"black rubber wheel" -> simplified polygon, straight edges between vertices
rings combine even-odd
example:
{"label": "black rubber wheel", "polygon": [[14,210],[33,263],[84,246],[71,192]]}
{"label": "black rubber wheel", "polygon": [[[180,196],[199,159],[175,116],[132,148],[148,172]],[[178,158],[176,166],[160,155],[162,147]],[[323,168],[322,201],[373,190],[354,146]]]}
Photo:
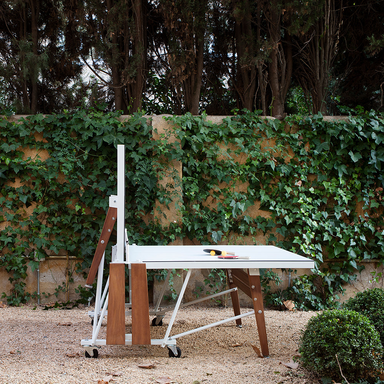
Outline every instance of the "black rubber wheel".
{"label": "black rubber wheel", "polygon": [[154,318],[152,321],[152,326],[162,326],[163,324],[163,322],[161,318],[160,322],[157,323],[156,320],[158,319]]}
{"label": "black rubber wheel", "polygon": [[181,350],[178,346],[177,348],[176,346],[177,352],[179,354],[175,355],[172,350],[168,347],[169,357],[178,358],[182,357],[181,356]]}
{"label": "black rubber wheel", "polygon": [[88,352],[86,350],[85,353],[85,357],[88,358],[98,358],[98,349],[93,349],[93,356],[90,356]]}

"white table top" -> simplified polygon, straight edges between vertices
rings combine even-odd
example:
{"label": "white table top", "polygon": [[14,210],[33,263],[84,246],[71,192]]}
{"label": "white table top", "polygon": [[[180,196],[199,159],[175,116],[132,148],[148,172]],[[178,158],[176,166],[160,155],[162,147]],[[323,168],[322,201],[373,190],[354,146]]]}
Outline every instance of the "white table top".
{"label": "white table top", "polygon": [[[131,245],[129,248],[129,263],[145,263],[147,269],[210,269],[214,268],[223,269],[250,268],[290,268],[292,269],[305,268],[309,269],[314,268],[314,262],[307,258],[295,254],[277,247],[268,245],[217,245],[163,246],[143,246]],[[221,259],[203,251],[205,249],[215,249],[228,252],[235,252],[235,255],[241,257],[249,257],[249,259]]]}

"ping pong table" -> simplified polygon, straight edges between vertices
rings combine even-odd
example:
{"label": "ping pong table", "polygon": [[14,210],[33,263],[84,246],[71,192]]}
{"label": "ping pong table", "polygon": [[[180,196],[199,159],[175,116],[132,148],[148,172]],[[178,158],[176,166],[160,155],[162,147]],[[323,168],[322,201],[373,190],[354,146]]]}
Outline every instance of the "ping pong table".
{"label": "ping pong table", "polygon": [[[241,327],[241,319],[246,316],[255,315],[262,355],[269,356],[269,350],[265,322],[263,300],[260,281],[260,269],[281,268],[314,268],[314,261],[271,245],[225,245],[151,246],[129,245],[124,225],[124,146],[118,146],[118,195],[110,197],[109,208],[86,284],[91,287],[97,274],[97,281],[94,311],[89,313],[93,320],[92,338],[80,340],[87,357],[98,357],[98,347],[105,345],[158,345],[168,348],[170,357],[181,357],[181,351],[176,342],[178,338],[232,321]],[[172,334],[172,328],[180,308],[227,293],[231,294],[234,316],[178,334]],[[186,303],[182,302],[192,271],[197,269],[222,269],[226,271],[229,289]],[[167,310],[159,308],[170,274],[173,269],[186,269],[187,273],[184,280],[170,319],[162,339],[150,339],[150,315],[155,316],[151,325],[159,325]],[[168,270],[167,278],[154,309],[150,313],[147,280],[147,270],[160,270]],[[103,287],[104,252],[115,223],[117,221],[117,243],[113,248],[108,279]],[[240,312],[238,289],[240,289],[252,299],[253,310],[244,313]],[[129,268],[130,303],[126,303],[125,290],[125,268]],[[130,335],[125,333],[125,317],[128,313],[132,318],[132,327]],[[102,322],[107,317],[107,330],[105,339],[98,338]],[[223,254],[219,255],[205,252],[211,248],[219,249]],[[223,258],[224,253],[236,255]]]}

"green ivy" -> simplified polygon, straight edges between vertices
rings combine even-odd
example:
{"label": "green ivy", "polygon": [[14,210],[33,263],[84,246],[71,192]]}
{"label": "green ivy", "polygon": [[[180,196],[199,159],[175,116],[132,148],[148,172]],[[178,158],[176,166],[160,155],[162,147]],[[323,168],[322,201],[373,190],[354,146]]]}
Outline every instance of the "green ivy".
{"label": "green ivy", "polygon": [[[89,268],[108,205],[108,196],[116,193],[116,145],[126,145],[126,221],[130,242],[138,244],[167,244],[178,238],[187,238],[197,244],[254,242],[261,236],[266,244],[273,244],[309,257],[316,261],[315,277],[305,277],[293,282],[297,296],[309,282],[318,288],[312,292],[315,309],[333,305],[335,296],[361,269],[360,260],[383,260],[384,240],[383,203],[384,118],[370,111],[360,111],[345,121],[326,121],[321,114],[310,117],[291,116],[282,121],[262,118],[258,113],[247,112],[226,118],[218,125],[208,121],[206,116],[182,115],[167,118],[175,129],[154,140],[150,119],[140,114],[135,114],[123,121],[118,113],[107,113],[97,110],[46,116],[31,116],[16,123],[3,118],[0,122],[0,219],[4,228],[0,235],[1,263],[11,274],[11,280],[15,287],[11,297],[22,301],[28,299],[21,286],[28,267],[37,268],[39,260],[64,251],[83,259],[80,270]],[[163,229],[157,220],[156,201],[166,205],[175,200],[182,219]],[[182,162],[182,179],[174,173],[174,188],[164,188],[158,181],[170,172],[174,160]],[[23,148],[34,149],[40,156],[31,158],[24,155]],[[257,203],[264,214],[250,213]],[[179,140],[175,143],[167,139],[172,133]],[[219,272],[215,278],[223,280]]]}
{"label": "green ivy", "polygon": [[[157,181],[162,168],[159,156],[157,142],[153,140],[151,122],[140,114],[136,114],[122,122],[118,113],[106,113],[96,110],[80,111],[76,113],[47,116],[38,115],[29,117],[18,122],[11,122],[4,118],[0,122],[0,181],[0,220],[5,226],[0,235],[1,253],[0,263],[11,275],[10,280],[14,285],[13,293],[7,297],[8,303],[21,304],[28,300],[30,296],[25,293],[25,280],[28,264],[34,271],[38,266],[38,262],[48,256],[66,253],[80,257],[84,261],[77,267],[81,270],[89,269],[108,206],[108,196],[116,193],[116,144],[126,144],[126,216],[129,241],[138,244],[165,244],[171,241],[171,233],[164,231],[154,218],[153,212],[154,202],[163,195]],[[27,158],[23,152],[27,147],[39,155]],[[43,137],[36,140],[35,133],[42,133]],[[150,223],[146,224],[145,215]]]}
{"label": "green ivy", "polygon": [[[360,261],[383,259],[384,233],[383,211],[384,203],[382,164],[384,160],[384,118],[372,112],[361,111],[357,116],[350,115],[348,120],[326,121],[321,114],[311,117],[290,117],[284,121],[263,119],[256,113],[247,112],[241,115],[225,118],[220,125],[208,122],[205,115],[196,117],[189,114],[170,118],[175,127],[175,133],[180,141],[182,150],[173,155],[183,163],[183,203],[182,214],[185,236],[198,242],[241,242],[244,237],[254,237],[262,232],[266,243],[270,243],[314,259],[316,264],[314,277],[303,277],[293,282],[289,295],[299,300],[305,298],[303,309],[321,309],[337,306],[337,293],[343,291],[343,285],[353,280],[361,269]],[[247,212],[257,201],[261,201],[261,209],[270,212],[270,217],[261,216],[253,217]],[[303,297],[308,284],[312,289]]]}

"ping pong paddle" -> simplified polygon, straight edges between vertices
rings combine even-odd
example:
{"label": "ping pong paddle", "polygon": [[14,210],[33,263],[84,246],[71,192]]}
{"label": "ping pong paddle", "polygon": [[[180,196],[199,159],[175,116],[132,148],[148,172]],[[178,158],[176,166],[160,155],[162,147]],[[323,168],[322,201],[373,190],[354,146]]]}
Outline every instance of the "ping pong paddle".
{"label": "ping pong paddle", "polygon": [[222,250],[212,249],[203,249],[203,251],[211,254],[211,256],[220,255],[224,256],[229,255],[230,255],[234,256],[235,254],[234,252],[220,251]]}

